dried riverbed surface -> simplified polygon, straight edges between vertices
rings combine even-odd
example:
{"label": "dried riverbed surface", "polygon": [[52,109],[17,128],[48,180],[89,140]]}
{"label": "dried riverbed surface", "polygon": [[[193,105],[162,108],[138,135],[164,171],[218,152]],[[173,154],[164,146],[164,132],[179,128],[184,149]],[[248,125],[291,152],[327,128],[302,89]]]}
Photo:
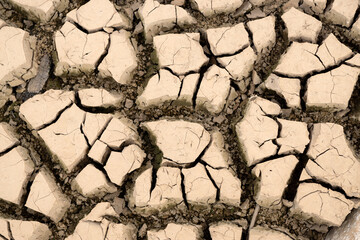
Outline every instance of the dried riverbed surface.
{"label": "dried riverbed surface", "polygon": [[195,239],[229,240],[292,239],[360,239],[360,130],[360,24],[358,0],[226,0],[0,0],[0,239],[87,239],[91,240],[130,239]]}

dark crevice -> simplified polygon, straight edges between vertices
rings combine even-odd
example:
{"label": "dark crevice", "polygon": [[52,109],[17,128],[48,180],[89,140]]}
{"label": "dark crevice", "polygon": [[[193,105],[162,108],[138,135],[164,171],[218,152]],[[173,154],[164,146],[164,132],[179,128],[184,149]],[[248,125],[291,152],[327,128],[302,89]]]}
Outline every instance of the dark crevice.
{"label": "dark crevice", "polygon": [[[79,23],[76,22],[71,20],[66,20],[69,22],[74,25],[77,29],[86,34],[90,34],[92,32],[90,32],[79,24]],[[101,31],[100,29],[99,31]]]}
{"label": "dark crevice", "polygon": [[207,223],[205,227],[203,227],[203,239],[206,240],[212,240],[211,235],[209,230],[209,226]]}
{"label": "dark crevice", "polygon": [[64,112],[68,109],[73,105],[73,102],[71,103],[63,109],[60,111],[58,113],[55,118],[55,119],[50,122],[45,124],[41,127],[38,129],[36,130],[39,131],[46,128],[47,127],[57,122]]}
{"label": "dark crevice", "polygon": [[184,180],[185,182],[184,176],[182,170],[180,171],[181,181],[181,186],[182,196],[184,200],[184,203],[187,208],[188,209],[189,209],[189,205],[187,200],[185,187]]}
{"label": "dark crevice", "polygon": [[5,155],[20,145],[21,144],[15,144],[15,145],[11,147],[0,153],[0,157],[4,156]]}
{"label": "dark crevice", "polygon": [[93,113],[99,113],[110,114],[115,112],[116,110],[116,108],[114,107],[87,107],[81,104],[81,102],[78,91],[74,91],[75,93],[75,102],[74,102],[77,106],[78,107],[82,110],[86,112]]}
{"label": "dark crevice", "polygon": [[34,180],[37,174],[39,173],[40,169],[36,169],[38,170],[34,170],[31,174],[29,178],[27,183],[24,188],[24,193],[21,198],[20,202],[20,206],[24,206],[27,200],[30,193],[31,187]]}
{"label": "dark crevice", "polygon": [[99,66],[107,55],[108,54],[111,43],[111,37],[109,33],[108,35],[108,42],[103,53],[102,54],[99,58],[95,65],[95,74],[98,74],[99,72],[98,68]]}
{"label": "dark crevice", "polygon": [[205,170],[208,177],[216,189],[217,190],[216,193],[216,201],[219,201],[220,199],[220,187],[218,186],[217,185],[215,181],[212,177],[210,173],[206,167],[204,167]]}
{"label": "dark crevice", "polygon": [[9,233],[10,240],[15,240],[12,232],[11,225],[9,221],[7,221],[8,235]]}

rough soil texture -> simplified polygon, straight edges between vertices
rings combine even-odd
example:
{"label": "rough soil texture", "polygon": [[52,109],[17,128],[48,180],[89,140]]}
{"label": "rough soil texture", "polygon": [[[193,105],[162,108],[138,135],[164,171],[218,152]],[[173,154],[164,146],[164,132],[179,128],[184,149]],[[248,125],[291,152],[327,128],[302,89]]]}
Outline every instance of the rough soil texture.
{"label": "rough soil texture", "polygon": [[[339,0],[317,1],[326,3],[313,6],[311,0],[245,1],[240,9],[223,9],[207,12],[206,18],[196,7],[195,1],[187,1],[181,6],[196,22],[181,15],[184,24],[178,25],[180,10],[165,23],[155,21],[149,25],[153,31],[145,37],[138,10],[144,4],[144,0],[111,0],[117,11],[129,21],[125,26],[114,27],[114,32],[125,28],[130,38],[122,46],[136,49],[137,67],[132,63],[130,74],[125,66],[126,81],[118,81],[108,72],[102,74],[98,68],[107,53],[116,64],[116,57],[110,55],[111,41],[106,45],[90,71],[56,77],[55,71],[58,60],[54,36],[63,26],[70,11],[86,4],[86,0],[69,0],[65,10],[54,11],[50,21],[41,21],[23,8],[4,0],[0,0],[0,34],[3,20],[9,26],[22,29],[37,39],[33,58],[38,66],[36,77],[23,84],[23,78],[17,86],[0,85],[0,97],[5,96],[5,103],[0,109],[0,123],[7,122],[12,130],[0,130],[0,135],[13,142],[3,148],[0,141],[0,161],[12,149],[23,147],[27,153],[19,156],[21,163],[30,160],[34,163],[24,170],[16,201],[0,197],[0,230],[11,228],[9,237],[0,231],[0,238],[16,240],[18,219],[28,223],[35,239],[75,239],[74,231],[81,234],[95,223],[105,229],[109,240],[122,235],[131,239],[165,239],[181,232],[183,239],[236,239],[241,234],[242,238],[259,239],[265,236],[284,239],[325,239],[327,232],[344,221],[299,206],[296,197],[299,185],[314,184],[317,190],[326,195],[327,203],[337,204],[336,198],[347,205],[338,212],[350,211],[358,206],[359,189],[353,188],[356,193],[350,194],[338,184],[302,171],[310,160],[322,167],[308,152],[310,144],[305,140],[305,146],[292,146],[291,131],[282,132],[281,121],[286,120],[306,123],[311,146],[313,124],[318,123],[332,123],[343,127],[344,148],[349,159],[359,165],[360,147],[360,81],[358,81],[360,61],[355,61],[360,47],[360,34],[356,35],[355,23],[360,12],[342,12],[345,17],[338,17]],[[236,125],[248,117],[260,119],[261,124],[268,121],[277,127],[269,130],[275,137],[260,140],[251,134],[254,129],[248,128],[250,138],[258,140],[259,149],[269,143],[274,144],[275,152],[255,161],[266,163],[285,156],[295,156],[299,161],[286,172],[286,179],[276,180],[285,189],[276,195],[276,201],[280,201],[276,208],[264,207],[257,201],[260,188],[270,187],[259,178],[259,171],[272,171],[249,163],[246,152],[246,145],[242,143]],[[147,39],[151,35],[180,34],[199,33],[189,44],[204,52],[200,67],[179,73],[173,71],[170,64],[163,65],[152,42]],[[43,94],[50,90],[61,90],[75,95],[69,102],[55,111],[55,116],[42,127],[33,129],[27,118],[22,115],[20,106],[38,94]],[[330,92],[330,100],[309,105],[306,101],[308,78],[332,72],[341,65],[353,69],[349,82],[344,86],[334,78]],[[240,48],[218,55],[213,54],[206,35],[208,29],[231,27],[243,22],[249,43],[239,44]],[[304,45],[310,39],[313,46],[306,51],[314,61],[319,61],[319,69],[305,69],[306,73],[296,76],[275,70],[295,40]],[[159,91],[152,106],[143,107],[138,100],[151,78],[161,70],[170,72],[181,84],[169,85],[175,93]],[[48,138],[70,135],[82,136],[83,145],[70,170],[62,164],[61,156],[50,146]],[[144,180],[144,188],[149,187],[148,194],[158,188],[171,199],[156,210],[140,209],[133,205],[132,195],[138,179]],[[159,145],[160,137],[146,127],[146,123],[161,120],[190,122],[199,126],[194,134],[191,126],[183,127],[195,135],[194,139],[179,131],[164,136],[177,138]],[[90,142],[84,126],[87,114],[96,117],[111,114],[109,118],[119,120],[109,138],[119,131],[128,135],[118,143],[104,140],[104,128],[111,126],[108,119],[103,121],[103,127]],[[259,43],[264,49],[255,48],[255,34],[248,22],[274,15],[276,40],[274,44],[269,33],[267,42]],[[293,28],[301,28],[316,21],[317,31],[291,31],[291,41],[287,35],[292,21],[285,23],[282,17],[292,6],[304,12],[313,20],[294,23]],[[57,210],[51,209],[40,210],[28,203],[36,184],[45,184],[49,192],[43,194],[61,207]],[[345,56],[330,55],[329,64],[316,53],[331,33],[345,47],[349,54]],[[248,50],[254,52],[247,63],[255,56],[250,72],[233,72],[244,65],[235,58]],[[269,87],[264,83],[270,75],[275,79],[299,79],[301,87],[292,87],[287,93],[286,84],[278,82]],[[254,95],[273,102],[281,111],[276,113],[259,103],[258,110],[250,110]],[[226,188],[227,183],[232,186],[241,183],[241,201],[232,200],[226,193],[233,191]],[[201,81],[188,87],[182,80],[194,72],[200,76],[193,79],[207,79],[201,87]],[[168,168],[181,170],[173,176],[159,180],[159,171]],[[185,165],[172,158],[179,149],[192,156],[185,159]],[[182,196],[156,185],[156,181],[180,188]],[[88,186],[85,171],[91,165],[95,180],[94,186]],[[206,73],[214,65],[219,66],[228,77]],[[97,218],[90,219],[96,206],[104,201],[112,205],[100,209]],[[110,156],[128,160],[125,165],[112,164]],[[329,143],[321,154],[333,148],[341,152],[330,156],[343,157],[341,150]],[[289,151],[279,154],[280,137]],[[222,166],[211,166],[211,157],[222,160]],[[334,88],[341,97],[338,102],[331,98]],[[205,141],[197,151],[191,148],[197,141]],[[288,102],[288,95],[297,97],[295,105]],[[140,153],[126,153],[130,147],[136,147]],[[80,94],[80,89],[92,89],[86,96]],[[191,175],[192,185],[186,185],[186,175]],[[172,4],[171,0],[161,0],[160,4]],[[164,24],[163,30],[156,29],[156,24]],[[359,171],[350,176],[359,180]],[[87,31],[76,22],[82,34]],[[105,33],[110,30],[106,27],[97,32]],[[6,195],[5,188],[0,188],[1,196]],[[190,202],[185,195],[193,191]],[[38,84],[30,84],[33,79],[40,79]],[[230,230],[234,232],[233,237],[225,235]],[[239,65],[231,69],[228,62]],[[201,166],[201,177],[195,170]],[[78,177],[83,175],[83,188]],[[233,45],[231,34],[227,44]],[[6,184],[7,180],[0,179],[0,184]],[[186,89],[187,96],[179,98]],[[34,180],[42,176],[42,183]],[[44,139],[41,132],[49,134]],[[191,58],[191,51],[184,56]],[[288,137],[291,146],[285,144]],[[85,188],[92,193],[84,194]],[[208,192],[202,191],[205,184]],[[105,89],[97,93],[94,89]],[[265,125],[261,130],[268,132]],[[318,31],[320,21],[323,27]],[[0,167],[8,167],[0,162]],[[99,235],[99,240],[107,237]],[[221,61],[230,58],[229,62]]]}

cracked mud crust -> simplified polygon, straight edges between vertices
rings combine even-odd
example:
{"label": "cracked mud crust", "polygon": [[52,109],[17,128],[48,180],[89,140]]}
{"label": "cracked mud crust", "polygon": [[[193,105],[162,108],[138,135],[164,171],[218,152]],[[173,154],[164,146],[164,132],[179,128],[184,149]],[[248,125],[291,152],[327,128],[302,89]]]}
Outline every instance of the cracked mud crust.
{"label": "cracked mud crust", "polygon": [[327,0],[227,0],[0,0],[0,71],[0,141],[0,239],[108,239],[213,239],[294,239],[335,240],[342,236],[358,236],[360,188],[360,54],[360,23],[358,1]]}

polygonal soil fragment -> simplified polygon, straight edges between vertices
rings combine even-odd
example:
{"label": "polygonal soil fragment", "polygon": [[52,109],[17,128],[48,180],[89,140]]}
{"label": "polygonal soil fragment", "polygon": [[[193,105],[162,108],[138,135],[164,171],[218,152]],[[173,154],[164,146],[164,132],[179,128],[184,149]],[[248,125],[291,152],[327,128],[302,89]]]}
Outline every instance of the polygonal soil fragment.
{"label": "polygonal soil fragment", "polygon": [[9,124],[5,122],[1,122],[0,125],[0,154],[10,149],[16,145],[19,144],[19,141],[16,136],[14,132],[14,130]]}
{"label": "polygonal soil fragment", "polygon": [[159,66],[162,68],[166,67],[172,70],[175,74],[179,75],[183,75],[193,71],[198,72],[203,65],[208,62],[208,58],[206,57],[200,44],[200,33],[186,33],[184,34],[168,34],[154,37],[154,45],[159,61]]}
{"label": "polygonal soil fragment", "polygon": [[242,228],[233,223],[229,222],[221,222],[214,224],[210,225],[209,230],[211,237],[212,240],[241,240],[242,238]]}
{"label": "polygonal soil fragment", "polygon": [[204,75],[199,88],[198,93],[196,97],[196,107],[204,108],[208,111],[214,113],[220,113],[224,109],[226,102],[228,96],[230,92],[230,74],[226,70],[219,67],[213,64],[207,71]]}
{"label": "polygonal soil fragment", "polygon": [[116,149],[120,149],[121,146],[126,143],[139,143],[139,137],[136,128],[132,122],[132,121],[126,118],[122,118],[120,119],[116,118],[112,118],[105,130],[102,134],[100,138],[101,141],[105,143],[111,148]]}
{"label": "polygonal soil fragment", "polygon": [[0,219],[0,238],[4,238],[6,240],[10,239],[19,240],[47,240],[50,238],[51,232],[46,224],[41,223],[36,221],[26,221],[1,218]]}
{"label": "polygonal soil fragment", "polygon": [[246,49],[239,53],[235,55],[227,57],[222,57],[217,59],[222,66],[228,71],[234,80],[238,80],[238,81],[246,78],[249,77],[254,67],[255,62],[257,58],[257,57],[253,49],[250,46],[246,48]]}
{"label": "polygonal soil fragment", "polygon": [[75,100],[75,96],[74,92],[65,91],[59,90],[49,90],[44,93],[37,95],[29,99],[22,104],[19,109],[20,115],[28,124],[30,129],[34,129],[37,130],[54,121],[64,109],[71,105]]}
{"label": "polygonal soil fragment", "polygon": [[305,168],[308,174],[314,178],[328,183],[335,187],[339,187],[343,189],[348,196],[360,198],[360,163],[348,145],[344,132],[343,127],[339,125],[331,123],[318,123],[313,126],[309,150],[307,154],[310,159]]}
{"label": "polygonal soil fragment", "polygon": [[111,77],[117,82],[121,84],[128,84],[132,79],[132,75],[138,64],[135,48],[130,38],[131,35],[129,31],[122,30],[111,33],[110,38],[110,46],[107,54],[98,67],[100,77]]}
{"label": "polygonal soil fragment", "polygon": [[196,20],[187,12],[182,8],[174,5],[166,4],[161,4],[155,0],[146,0],[144,4],[140,7],[138,12],[141,20],[144,26],[145,36],[147,42],[151,42],[153,37],[161,32],[170,30],[176,26],[180,26],[181,27],[188,24],[195,24]]}
{"label": "polygonal soil fragment", "polygon": [[292,240],[292,238],[285,234],[279,231],[274,230],[265,228],[263,227],[258,226],[251,229],[250,228],[249,235],[249,240],[288,240]]}
{"label": "polygonal soil fragment", "polygon": [[108,229],[105,240],[136,240],[137,238],[137,231],[136,226],[130,223],[131,224],[122,224],[110,223]]}
{"label": "polygonal soil fragment", "polygon": [[278,154],[290,154],[299,153],[299,154],[303,153],[310,140],[309,137],[309,133],[307,128],[307,124],[303,122],[292,121],[281,119],[277,119],[277,120],[281,126],[280,135],[276,140],[276,142],[280,147]]}
{"label": "polygonal soil fragment", "polygon": [[225,13],[232,13],[242,5],[244,1],[242,0],[231,0],[224,2],[226,1],[218,0],[191,0],[191,4],[192,8],[193,8],[200,11],[204,16],[209,17],[216,14]]}
{"label": "polygonal soil fragment", "polygon": [[83,89],[78,91],[80,101],[82,106],[89,107],[114,107],[119,106],[120,102],[123,98],[122,95],[114,92],[108,92],[108,91],[104,89],[89,88],[87,89]]}
{"label": "polygonal soil fragment", "polygon": [[353,202],[345,198],[342,194],[323,187],[321,185],[313,183],[301,183],[298,188],[293,207],[291,209],[291,213],[300,216],[305,219],[311,219],[315,222],[319,224],[325,224],[329,226],[340,226],[350,212],[353,208],[354,204]]}
{"label": "polygonal soil fragment", "polygon": [[350,214],[340,227],[336,228],[334,228],[327,234],[326,239],[327,240],[332,240],[359,239],[360,235],[359,228],[360,230],[360,209],[356,209]]}
{"label": "polygonal soil fragment", "polygon": [[[169,101],[174,101],[178,98],[181,85],[181,81],[178,77],[174,75],[169,71],[164,69],[160,69],[159,73],[151,77],[148,82],[144,90],[141,95],[137,98],[137,102],[139,107],[143,108],[151,106],[159,106],[163,103]],[[196,80],[195,83],[196,85]]]}
{"label": "polygonal soil fragment", "polygon": [[186,198],[188,203],[195,204],[204,204],[202,205],[208,204],[215,203],[216,200],[217,190],[212,182],[209,178],[206,171],[204,166],[202,164],[198,164],[194,167],[186,169],[181,169],[184,176],[184,181]]}
{"label": "polygonal soil fragment", "polygon": [[275,21],[275,17],[271,15],[267,17],[251,21],[248,22],[247,25],[252,34],[252,37],[255,49],[256,49],[257,53],[260,53],[269,51],[274,46],[276,42]]}
{"label": "polygonal soil fragment", "polygon": [[208,145],[210,142],[210,134],[205,130],[203,126],[197,123],[188,122],[181,120],[172,121],[168,120],[158,120],[160,121],[149,122],[143,123],[143,127],[155,138],[155,144],[159,147],[162,152],[165,159],[170,161],[178,165],[182,165],[194,162],[201,153]]}
{"label": "polygonal soil fragment", "polygon": [[152,191],[150,200],[148,203],[149,207],[157,209],[166,208],[179,204],[184,201],[182,194],[181,185],[181,173],[180,169],[171,167],[160,167],[157,172],[156,179],[156,183],[155,187]]}
{"label": "polygonal soil fragment", "polygon": [[290,179],[292,173],[295,167],[298,162],[298,160],[295,156],[292,155],[280,158],[279,158],[262,163],[256,165],[252,171],[254,175],[258,178],[258,182],[256,190],[256,194],[255,199],[256,203],[263,207],[267,208],[280,209],[282,205],[282,197],[285,189]]}
{"label": "polygonal soil fragment", "polygon": [[[14,148],[9,152],[1,156],[0,157],[0,198],[7,201],[17,204],[20,204],[22,197],[25,192],[25,188],[29,180],[31,175],[34,170],[34,164],[25,148],[19,146]],[[0,135],[0,140],[2,140],[1,137]]]}
{"label": "polygonal soil fragment", "polygon": [[214,131],[211,135],[211,142],[209,146],[201,158],[206,164],[215,169],[226,168],[233,164],[231,158],[229,154],[225,149],[225,145],[224,138],[220,132],[218,131]]}
{"label": "polygonal soil fragment", "polygon": [[179,240],[183,239],[190,240],[198,240],[202,239],[203,234],[202,231],[201,226],[195,225],[185,224],[181,224],[169,223],[165,229],[163,230],[158,231],[152,230],[147,231],[147,239],[150,240]]}
{"label": "polygonal soil fragment", "polygon": [[48,170],[41,169],[39,173],[36,176],[31,186],[29,195],[27,200],[25,206],[33,210],[41,213],[47,216],[55,222],[59,222],[62,218],[70,206],[70,200],[63,194],[51,175],[46,171]]}
{"label": "polygonal soil fragment", "polygon": [[328,72],[316,75],[309,78],[307,83],[306,102],[306,106],[309,107],[322,108],[336,110],[342,110],[346,109],[359,76],[360,72],[360,68],[351,67],[343,64],[343,65]]}
{"label": "polygonal soil fragment", "polygon": [[137,177],[133,188],[130,197],[129,195],[129,200],[131,204],[133,207],[142,208],[147,206],[150,199],[152,180],[152,174],[153,168],[148,168],[150,169],[147,169],[143,172]]}
{"label": "polygonal soil fragment", "polygon": [[0,28],[0,89],[4,85],[8,84],[12,87],[17,86],[22,84],[29,79],[35,76],[37,71],[37,65],[33,55],[35,55],[34,51],[36,44],[36,38],[29,36],[29,33],[21,29],[9,26],[4,26]]}
{"label": "polygonal soil fragment", "polygon": [[291,9],[281,16],[281,17],[285,23],[288,33],[288,39],[291,41],[305,41],[309,42],[316,43],[319,34],[322,27],[322,23],[317,19],[298,10],[292,7]]}
{"label": "polygonal soil fragment", "polygon": [[99,136],[103,133],[105,128],[106,128],[113,117],[111,114],[97,114],[86,112],[84,121],[81,125],[81,129],[87,140],[88,144],[92,146]]}
{"label": "polygonal soil fragment", "polygon": [[182,81],[182,84],[181,89],[179,95],[177,99],[177,103],[178,103],[181,105],[192,105],[193,103],[193,98],[195,94],[197,88],[197,84],[199,80],[200,76],[200,74],[196,73],[192,74],[189,74],[184,77]]}
{"label": "polygonal soil fragment", "polygon": [[68,0],[10,0],[10,2],[16,6],[20,7],[22,10],[34,16],[44,22],[47,22],[53,19],[56,13],[56,12],[60,12],[64,11],[68,4]]}
{"label": "polygonal soil fragment", "polygon": [[333,66],[334,66],[345,60],[349,58],[353,55],[352,51],[346,46],[339,41],[335,36],[335,35],[331,33],[323,42],[319,47],[317,52],[316,54],[320,59],[323,65],[327,68]]}
{"label": "polygonal soil fragment", "polygon": [[280,74],[291,77],[303,77],[313,72],[318,71],[324,70],[325,67],[316,55],[318,49],[318,45],[309,43],[303,43],[293,42],[287,50],[285,54],[281,56],[279,64],[276,68],[274,72]]}
{"label": "polygonal soil fragment", "polygon": [[210,49],[215,56],[224,55],[232,55],[250,45],[249,37],[247,32],[244,26],[244,22],[230,27],[214,28],[206,30],[207,39],[210,45]]}
{"label": "polygonal soil fragment", "polygon": [[96,196],[98,197],[102,197],[108,193],[112,193],[117,191],[117,189],[112,183],[108,182],[104,173],[96,168],[92,164],[88,164],[75,178],[72,183],[72,189],[77,190],[81,194],[86,197],[92,197]]}
{"label": "polygonal soil fragment", "polygon": [[120,186],[122,185],[126,175],[132,172],[140,167],[146,156],[146,155],[142,149],[136,145],[131,145],[124,148],[122,152],[111,152],[111,153],[104,168],[106,171],[111,181],[115,184]]}
{"label": "polygonal soil fragment", "polygon": [[328,20],[335,24],[341,25],[348,28],[352,24],[356,11],[358,7],[358,1],[356,0],[350,0],[346,1],[340,0],[334,0],[332,3],[331,7],[328,12],[327,11],[325,15]]}
{"label": "polygonal soil fragment", "polygon": [[66,20],[71,21],[76,23],[90,33],[104,29],[105,30],[125,28],[131,28],[131,24],[129,20],[121,13],[117,12],[113,4],[108,0],[90,0],[90,1],[80,7],[80,8],[73,10],[67,14]]}
{"label": "polygonal soil fragment", "polygon": [[56,155],[64,169],[68,172],[71,172],[76,166],[84,157],[86,154],[88,149],[88,145],[84,135],[82,131],[81,126],[84,121],[86,113],[79,108],[74,104],[65,111],[55,123],[43,129],[38,132],[41,138],[42,138],[49,149],[54,155]]}
{"label": "polygonal soil fragment", "polygon": [[241,186],[241,182],[236,176],[234,172],[230,169],[214,169],[208,166],[206,168],[217,187],[220,191],[219,200],[219,202],[224,203],[229,205],[238,206],[240,205],[241,191],[242,193]]}
{"label": "polygonal soil fragment", "polygon": [[285,99],[288,107],[295,108],[300,108],[301,106],[300,94],[301,86],[300,79],[288,78],[280,77],[274,74],[271,74],[265,81],[265,87],[270,90],[274,91],[280,96]]}
{"label": "polygonal soil fragment", "polygon": [[77,75],[81,73],[90,73],[94,71],[101,57],[105,53],[109,40],[109,35],[104,32],[97,32],[88,34],[83,32],[70,22],[65,22],[61,29],[55,33],[55,41],[57,53],[57,60],[55,72],[55,75],[60,76],[68,74],[73,74]]}
{"label": "polygonal soil fragment", "polygon": [[236,124],[236,133],[241,146],[241,149],[249,166],[256,164],[265,158],[276,154],[277,150],[277,146],[271,141],[276,139],[278,135],[278,126],[277,122],[268,116],[272,116],[279,115],[281,111],[280,107],[276,104],[256,96],[250,99],[247,105],[244,118],[240,122]]}

